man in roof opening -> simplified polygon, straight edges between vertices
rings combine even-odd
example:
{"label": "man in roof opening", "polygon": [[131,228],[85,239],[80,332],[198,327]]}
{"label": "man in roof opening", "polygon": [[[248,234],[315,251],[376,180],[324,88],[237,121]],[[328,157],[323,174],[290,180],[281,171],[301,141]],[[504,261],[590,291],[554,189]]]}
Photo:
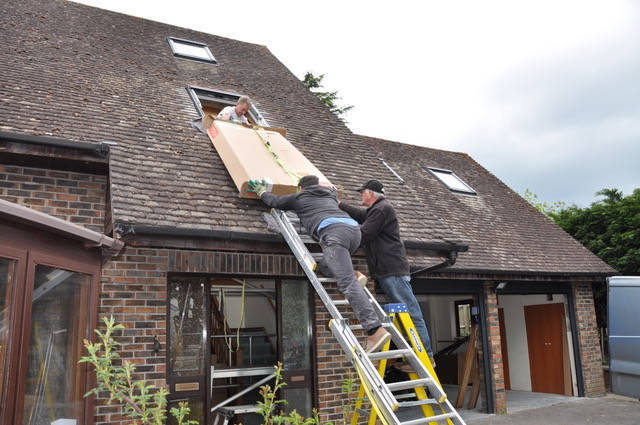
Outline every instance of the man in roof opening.
{"label": "man in roof opening", "polygon": [[359,247],[361,240],[361,233],[357,222],[338,207],[337,189],[319,184],[318,176],[308,175],[301,178],[298,184],[299,192],[291,195],[277,196],[267,192],[266,184],[252,180],[249,184],[251,191],[255,192],[267,206],[284,210],[295,210],[302,224],[319,243],[323,252],[323,258],[319,265],[321,272],[335,277],[339,291],[344,294],[360,323],[367,332],[365,351],[371,353],[380,349],[392,337],[383,327],[368,299],[362,284],[354,272],[351,255]]}
{"label": "man in roof opening", "polygon": [[228,106],[222,109],[217,116],[218,119],[246,124],[249,124],[246,115],[251,107],[251,102],[249,98],[245,96],[241,96],[237,101],[235,106]]}
{"label": "man in roof opening", "polygon": [[339,207],[360,224],[363,244],[371,277],[375,279],[392,303],[402,303],[406,304],[412,320],[427,353],[434,366],[433,354],[429,334],[419,304],[414,295],[411,287],[409,265],[405,248],[400,237],[399,225],[394,208],[384,197],[384,189],[382,183],[377,180],[368,180],[357,191],[361,193],[362,203],[366,208],[357,207],[340,202]]}

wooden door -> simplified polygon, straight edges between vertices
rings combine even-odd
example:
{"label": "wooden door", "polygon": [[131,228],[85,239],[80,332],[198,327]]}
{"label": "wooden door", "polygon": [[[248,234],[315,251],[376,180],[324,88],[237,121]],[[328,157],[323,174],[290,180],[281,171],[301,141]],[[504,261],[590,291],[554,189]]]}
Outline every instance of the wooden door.
{"label": "wooden door", "polygon": [[524,306],[525,320],[527,335],[532,391],[536,392],[565,394],[564,381],[564,361],[563,338],[564,305],[561,303]]}
{"label": "wooden door", "polygon": [[503,364],[503,370],[505,390],[511,390],[510,381],[509,368],[508,351],[505,325],[504,312],[504,308],[498,308],[499,324],[500,333],[501,349]]}

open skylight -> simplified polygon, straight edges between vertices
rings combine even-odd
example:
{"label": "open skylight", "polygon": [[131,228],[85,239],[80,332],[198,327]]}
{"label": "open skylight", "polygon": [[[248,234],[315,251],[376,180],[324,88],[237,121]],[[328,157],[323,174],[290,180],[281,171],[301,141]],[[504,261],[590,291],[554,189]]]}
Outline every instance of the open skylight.
{"label": "open skylight", "polygon": [[206,44],[172,37],[168,37],[167,39],[174,55],[174,56],[212,63],[216,63],[217,62]]}
{"label": "open skylight", "polygon": [[424,168],[434,175],[453,192],[460,193],[471,194],[475,195],[477,193],[453,172],[449,170],[442,169],[430,167],[426,167]]}

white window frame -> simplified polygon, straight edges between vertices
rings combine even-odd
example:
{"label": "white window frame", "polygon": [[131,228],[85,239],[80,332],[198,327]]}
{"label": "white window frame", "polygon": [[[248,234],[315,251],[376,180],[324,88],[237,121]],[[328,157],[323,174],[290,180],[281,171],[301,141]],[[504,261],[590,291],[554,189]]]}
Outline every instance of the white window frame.
{"label": "white window frame", "polygon": [[[477,195],[477,192],[452,171],[450,170],[426,166],[425,169],[433,175],[452,192],[460,194],[473,195]],[[448,182],[440,176],[444,174],[450,175],[457,180],[460,184],[466,188],[466,190],[455,187],[450,186]]]}
{"label": "white window frame", "polygon": [[[212,63],[217,63],[215,58],[206,44],[189,40],[173,37],[167,37],[167,40],[170,46],[172,52],[174,56],[203,62]],[[181,44],[199,48],[202,48],[204,52],[209,58],[206,58],[199,56],[190,55],[185,53],[180,53],[178,49],[178,44]]]}

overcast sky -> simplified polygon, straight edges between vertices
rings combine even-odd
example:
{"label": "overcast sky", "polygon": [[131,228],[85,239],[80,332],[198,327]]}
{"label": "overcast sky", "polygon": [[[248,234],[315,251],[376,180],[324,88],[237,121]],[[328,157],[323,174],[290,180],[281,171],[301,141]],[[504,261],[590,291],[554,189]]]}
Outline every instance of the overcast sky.
{"label": "overcast sky", "polygon": [[465,152],[519,193],[529,188],[546,202],[562,201],[587,206],[596,199],[594,193],[604,187],[621,189],[626,195],[640,186],[640,2],[616,0],[454,1],[324,1],[320,2],[247,0],[239,2],[183,0],[172,2],[138,0],[84,0],[79,2],[145,18],[266,46],[300,79],[306,71],[325,75],[325,88],[339,91],[343,105],[356,105],[345,117],[355,133],[441,149]]}

